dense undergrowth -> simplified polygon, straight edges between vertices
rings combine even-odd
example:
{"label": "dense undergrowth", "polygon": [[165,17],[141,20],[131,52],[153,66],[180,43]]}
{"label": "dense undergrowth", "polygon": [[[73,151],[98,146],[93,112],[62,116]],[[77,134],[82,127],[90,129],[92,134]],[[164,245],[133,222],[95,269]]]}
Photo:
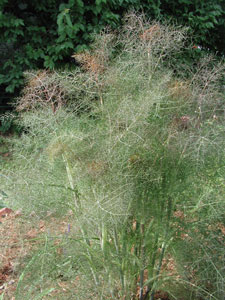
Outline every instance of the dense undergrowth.
{"label": "dense undergrowth", "polygon": [[[16,299],[34,299],[34,295],[44,299],[54,299],[49,288],[59,275],[66,281],[79,277],[80,279],[68,299],[133,299],[153,299],[157,291],[166,291],[171,299],[224,299],[224,198],[224,95],[221,89],[221,78],[224,74],[224,65],[214,63],[213,57],[207,57],[198,65],[196,73],[174,75],[170,59],[185,45],[186,29],[145,22],[141,16],[129,15],[125,21],[123,29],[118,33],[104,32],[96,38],[92,51],[73,55],[80,64],[80,71],[52,73],[45,71],[27,73],[27,84],[22,97],[18,100],[17,108],[20,112],[17,122],[25,130],[20,137],[11,137],[7,141],[13,153],[13,159],[7,164],[1,163],[1,190],[9,196],[4,200],[13,208],[21,208],[27,216],[34,211],[41,219],[51,213],[60,218],[70,210],[74,217],[65,237],[56,237],[46,236],[43,243],[23,271],[17,288]],[[59,257],[57,249],[58,245],[64,249]]]}

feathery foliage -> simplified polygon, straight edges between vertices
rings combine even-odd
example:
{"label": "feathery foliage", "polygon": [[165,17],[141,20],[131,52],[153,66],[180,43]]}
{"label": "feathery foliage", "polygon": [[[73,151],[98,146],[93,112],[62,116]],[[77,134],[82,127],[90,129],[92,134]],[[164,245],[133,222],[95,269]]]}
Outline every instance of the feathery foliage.
{"label": "feathery foliage", "polygon": [[[66,105],[58,105],[56,109],[52,109],[52,102],[40,96],[42,100],[33,102],[32,89],[36,91],[37,86],[32,86],[30,81],[17,105],[24,109],[18,121],[27,130],[20,138],[12,140],[13,154],[12,166],[4,171],[0,187],[6,192],[13,206],[22,208],[28,214],[33,211],[41,217],[50,212],[62,216],[70,210],[74,217],[66,236],[58,237],[64,253],[59,257],[53,237],[47,235],[43,245],[22,275],[17,292],[17,299],[39,293],[39,289],[49,291],[46,282],[53,281],[61,275],[66,281],[77,276],[81,279],[76,282],[76,299],[153,299],[157,290],[165,290],[175,299],[179,299],[182,290],[182,299],[223,299],[224,281],[224,255],[223,251],[224,235],[224,206],[222,196],[224,189],[224,96],[220,90],[219,80],[224,71],[224,65],[220,64],[210,68],[213,58],[209,57],[200,64],[197,72],[187,80],[175,77],[171,66],[165,68],[164,61],[183,47],[186,37],[186,30],[172,26],[146,22],[143,17],[132,14],[125,17],[123,29],[116,35],[107,32],[97,35],[91,51],[86,51],[73,57],[80,63],[80,71],[53,74],[58,80],[43,82],[49,93],[55,87],[62,86],[66,93],[73,95],[77,100]],[[36,269],[31,278],[25,275]],[[28,283],[30,287],[30,294],[25,293]],[[81,112],[80,106],[89,107]],[[120,55],[114,55],[119,47]]]}

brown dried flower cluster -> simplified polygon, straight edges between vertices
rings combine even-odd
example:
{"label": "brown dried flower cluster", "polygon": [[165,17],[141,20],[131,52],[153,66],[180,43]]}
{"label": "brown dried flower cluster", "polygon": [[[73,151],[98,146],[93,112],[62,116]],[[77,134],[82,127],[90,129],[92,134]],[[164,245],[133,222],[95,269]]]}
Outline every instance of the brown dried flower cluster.
{"label": "brown dried flower cluster", "polygon": [[191,95],[190,83],[188,81],[174,80],[173,81],[169,83],[168,87],[169,93],[172,99],[176,100],[177,99],[182,99],[186,100],[190,99]]}
{"label": "brown dried flower cluster", "polygon": [[144,33],[140,35],[140,39],[144,41],[150,41],[154,39],[156,37],[161,35],[161,29],[159,25],[157,24],[153,25],[151,27],[144,31]]}
{"label": "brown dried flower cluster", "polygon": [[88,52],[81,52],[83,53],[78,53],[73,55],[72,57],[75,58],[76,61],[81,64],[81,65],[84,70],[96,75],[103,73],[105,68],[103,59],[102,58],[98,56],[93,54],[93,55]]}
{"label": "brown dried flower cluster", "polygon": [[60,83],[60,81],[55,78],[54,74],[46,70],[41,70],[37,72],[28,72],[24,74],[27,76],[27,83],[23,91],[23,95],[17,103],[16,108],[17,111],[26,111],[34,109],[39,107],[43,107],[47,106],[51,107],[52,111],[55,112],[65,103],[65,92],[63,88]]}

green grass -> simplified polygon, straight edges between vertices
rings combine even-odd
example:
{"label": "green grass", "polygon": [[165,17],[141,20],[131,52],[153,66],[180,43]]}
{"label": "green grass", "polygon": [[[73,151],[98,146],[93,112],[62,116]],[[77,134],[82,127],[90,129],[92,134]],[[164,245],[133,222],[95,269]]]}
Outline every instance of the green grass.
{"label": "green grass", "polygon": [[[77,299],[124,299],[153,299],[156,291],[167,291],[172,299],[223,299],[224,283],[224,258],[223,247],[224,205],[223,201],[224,183],[224,97],[219,91],[217,81],[224,70],[221,65],[209,68],[212,59],[203,62],[198,72],[186,80],[174,77],[172,69],[165,68],[163,62],[184,46],[185,29],[146,23],[141,18],[133,15],[127,18],[123,30],[113,38],[103,33],[89,55],[82,56],[82,69],[78,72],[57,74],[71,94],[83,95],[84,106],[81,98],[55,111],[40,102],[30,111],[21,112],[18,122],[27,131],[19,137],[10,139],[13,157],[9,167],[2,171],[1,189],[7,193],[9,203],[16,208],[21,208],[27,215],[34,210],[41,218],[51,212],[60,218],[71,209],[74,217],[71,226],[77,229],[68,235],[59,237],[58,246],[54,245],[54,240],[47,236],[43,245],[33,257],[22,272],[17,288],[16,299],[54,299],[50,292],[51,283],[61,276],[68,283],[74,278],[81,278],[74,287]],[[57,247],[63,247],[63,256],[58,258]],[[172,275],[168,268],[168,259],[173,262]],[[105,39],[110,39],[108,49],[103,47]],[[114,56],[113,47],[121,52]],[[87,63],[96,65],[85,70]],[[30,289],[26,295],[27,285]],[[26,94],[25,101],[30,98]]]}

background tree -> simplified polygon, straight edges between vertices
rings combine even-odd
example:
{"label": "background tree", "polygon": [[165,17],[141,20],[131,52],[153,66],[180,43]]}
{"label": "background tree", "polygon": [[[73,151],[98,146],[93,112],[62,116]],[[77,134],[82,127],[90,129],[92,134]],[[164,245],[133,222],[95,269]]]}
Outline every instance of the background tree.
{"label": "background tree", "polygon": [[64,1],[60,0],[22,1],[0,0],[0,88],[1,94],[0,101],[0,105],[4,106],[10,96],[17,94],[23,84],[23,74],[24,70],[46,68],[51,69],[63,67],[64,68],[70,68],[74,66],[74,61],[70,58],[74,52],[81,51],[87,48],[91,40],[91,34],[100,30],[107,25],[113,28],[118,27],[125,12],[133,8],[138,11],[144,12],[148,17],[162,21],[167,20],[188,26],[193,34],[193,43],[218,53],[224,55],[225,51],[225,4],[223,0],[210,0],[206,1],[184,0],[77,0]]}

